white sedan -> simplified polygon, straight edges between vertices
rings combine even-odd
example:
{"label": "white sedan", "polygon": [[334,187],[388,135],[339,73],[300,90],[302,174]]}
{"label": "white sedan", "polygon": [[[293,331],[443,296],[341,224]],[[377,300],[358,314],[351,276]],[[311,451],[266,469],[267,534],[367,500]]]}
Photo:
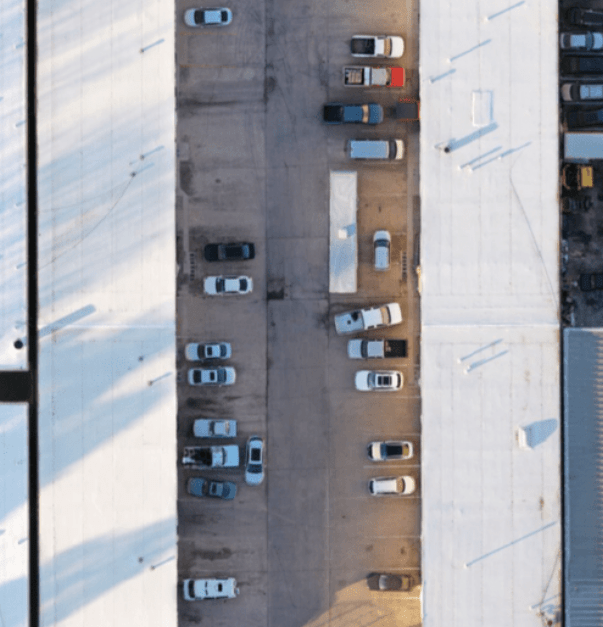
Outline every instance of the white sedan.
{"label": "white sedan", "polygon": [[185,10],[184,17],[185,24],[192,27],[203,26],[224,26],[230,24],[232,21],[232,11],[227,8],[220,8],[194,9]]}
{"label": "white sedan", "polygon": [[213,343],[190,343],[186,345],[185,350],[186,358],[190,361],[198,361],[214,359],[227,359],[231,357],[232,353],[231,343],[225,342],[215,342]]}
{"label": "white sedan", "polygon": [[245,480],[248,485],[257,485],[261,484],[264,478],[264,462],[263,458],[264,444],[263,439],[258,436],[251,436],[247,443],[246,457]]}
{"label": "white sedan", "polygon": [[397,391],[403,387],[403,376],[401,372],[397,371],[375,371],[361,370],[356,373],[355,378],[355,386],[357,391]]}
{"label": "white sedan", "polygon": [[247,294],[252,292],[253,286],[253,282],[251,278],[246,276],[207,276],[204,281],[204,292],[209,295],[238,294]]}

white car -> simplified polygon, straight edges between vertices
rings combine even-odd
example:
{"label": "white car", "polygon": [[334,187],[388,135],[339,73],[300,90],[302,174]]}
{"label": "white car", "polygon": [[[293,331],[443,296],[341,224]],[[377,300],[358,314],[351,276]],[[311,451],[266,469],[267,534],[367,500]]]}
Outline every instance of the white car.
{"label": "white car", "polygon": [[236,294],[247,294],[252,292],[253,286],[252,278],[245,276],[207,276],[204,281],[204,293],[211,295]]}
{"label": "white car", "polygon": [[354,35],[351,41],[351,55],[357,57],[369,57],[374,58],[379,57],[394,58],[398,58],[402,56],[404,51],[404,41],[402,37],[398,36],[388,36]]}
{"label": "white car", "polygon": [[236,377],[236,370],[232,367],[222,367],[218,368],[195,368],[189,369],[188,378],[190,385],[197,386],[201,386],[205,385],[212,386],[231,385],[235,383]]}
{"label": "white car", "polygon": [[397,391],[403,387],[403,376],[401,372],[397,371],[377,371],[361,370],[356,373],[355,380],[355,386],[357,391]]}
{"label": "white car", "polygon": [[367,448],[368,458],[374,461],[405,460],[412,458],[413,454],[413,446],[411,442],[407,441],[374,441],[369,444]]}
{"label": "white car", "polygon": [[400,476],[398,477],[379,477],[371,479],[368,485],[369,491],[373,496],[395,495],[399,496],[413,494],[417,485],[413,477],[407,476]]}
{"label": "white car", "polygon": [[245,480],[248,485],[260,485],[264,478],[264,463],[263,456],[264,444],[262,438],[255,436],[251,436],[247,442],[246,453]]}
{"label": "white car", "polygon": [[237,435],[237,420],[224,420],[205,418],[200,418],[195,420],[193,426],[193,436],[200,438],[231,438]]}
{"label": "white car", "polygon": [[190,361],[199,361],[213,359],[227,359],[231,357],[232,353],[231,344],[227,342],[217,342],[213,343],[190,343],[185,346],[185,356]]}
{"label": "white car", "polygon": [[212,599],[228,599],[235,598],[239,593],[236,580],[233,578],[220,579],[216,578],[210,578],[206,579],[187,579],[183,581],[183,596],[185,600],[190,601]]}
{"label": "white car", "polygon": [[387,271],[390,267],[390,253],[391,237],[388,231],[384,230],[376,231],[373,238],[374,252],[374,266],[377,271]]}
{"label": "white car", "polygon": [[232,21],[232,11],[227,8],[215,8],[197,9],[193,8],[185,11],[184,16],[184,20],[185,24],[192,27],[203,26],[224,26],[230,24]]}
{"label": "white car", "polygon": [[581,51],[599,51],[603,49],[603,33],[597,32],[586,32],[578,33],[566,32],[560,34],[560,46],[562,50]]}

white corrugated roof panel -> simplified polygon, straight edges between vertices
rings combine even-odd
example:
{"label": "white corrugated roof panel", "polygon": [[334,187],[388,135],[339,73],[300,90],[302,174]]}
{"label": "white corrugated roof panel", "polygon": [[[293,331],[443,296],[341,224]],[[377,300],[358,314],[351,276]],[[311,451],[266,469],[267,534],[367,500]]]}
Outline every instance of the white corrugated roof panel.
{"label": "white corrugated roof panel", "polygon": [[542,625],[542,618],[554,619],[560,611],[561,543],[558,276],[559,219],[558,215],[557,24],[556,7],[542,1],[508,5],[454,4],[433,0],[421,3],[420,57],[421,61],[421,311],[422,462],[423,608],[425,626]]}
{"label": "white corrugated roof panel", "polygon": [[26,103],[26,60],[24,2],[3,2],[0,8],[0,57],[3,61],[0,76],[0,294],[0,369],[20,370],[28,368],[26,348],[17,349],[14,345],[15,341],[20,340],[25,344],[27,328],[27,231],[26,150],[27,146]]}
{"label": "white corrugated roof panel", "polygon": [[39,323],[40,329],[39,372],[40,587],[41,625],[138,625],[167,627],[177,625],[176,578],[177,539],[175,315],[174,6],[164,3],[140,5],[134,2],[73,4],[42,1],[38,3],[39,255]]}
{"label": "white corrugated roof panel", "polygon": [[28,473],[29,465],[28,442],[28,405],[17,405],[1,404],[0,409],[0,545],[1,549],[0,570],[0,623],[4,626],[27,627],[29,623],[29,530]]}

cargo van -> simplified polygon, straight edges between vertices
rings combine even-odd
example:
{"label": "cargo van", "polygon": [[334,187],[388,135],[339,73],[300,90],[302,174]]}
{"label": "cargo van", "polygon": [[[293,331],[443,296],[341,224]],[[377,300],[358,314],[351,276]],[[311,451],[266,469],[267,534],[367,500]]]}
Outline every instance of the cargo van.
{"label": "cargo van", "polygon": [[567,56],[561,59],[561,74],[575,74],[579,75],[586,74],[603,74],[603,57],[569,56]]}
{"label": "cargo van", "polygon": [[391,140],[349,140],[348,147],[348,156],[352,159],[389,160],[399,160],[403,158],[404,152],[404,144],[402,139],[393,139]]}

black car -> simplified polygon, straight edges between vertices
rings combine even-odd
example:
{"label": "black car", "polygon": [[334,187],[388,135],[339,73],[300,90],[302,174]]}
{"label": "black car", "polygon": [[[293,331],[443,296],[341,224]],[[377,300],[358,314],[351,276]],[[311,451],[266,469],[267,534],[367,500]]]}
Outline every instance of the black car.
{"label": "black car", "polygon": [[253,243],[228,243],[224,244],[207,244],[204,249],[204,256],[207,261],[230,261],[254,259],[255,255],[255,247]]}
{"label": "black car", "polygon": [[382,122],[384,117],[383,110],[380,104],[373,103],[358,105],[346,105],[338,103],[330,103],[323,106],[323,122],[330,124],[359,123],[370,124],[378,124]]}
{"label": "black car", "polygon": [[579,284],[581,290],[586,292],[589,291],[599,290],[603,290],[603,273],[584,273],[580,275]]}
{"label": "black car", "polygon": [[570,9],[567,14],[567,19],[570,24],[578,26],[603,26],[603,12],[594,11],[587,9],[583,9],[575,7]]}
{"label": "black car", "polygon": [[566,113],[566,120],[568,128],[571,129],[579,128],[589,126],[599,126],[603,125],[603,108],[590,110],[574,110]]}
{"label": "black car", "polygon": [[189,494],[199,497],[213,497],[228,500],[234,499],[236,495],[236,484],[228,481],[212,481],[199,477],[194,478],[190,478],[187,485],[187,490]]}

